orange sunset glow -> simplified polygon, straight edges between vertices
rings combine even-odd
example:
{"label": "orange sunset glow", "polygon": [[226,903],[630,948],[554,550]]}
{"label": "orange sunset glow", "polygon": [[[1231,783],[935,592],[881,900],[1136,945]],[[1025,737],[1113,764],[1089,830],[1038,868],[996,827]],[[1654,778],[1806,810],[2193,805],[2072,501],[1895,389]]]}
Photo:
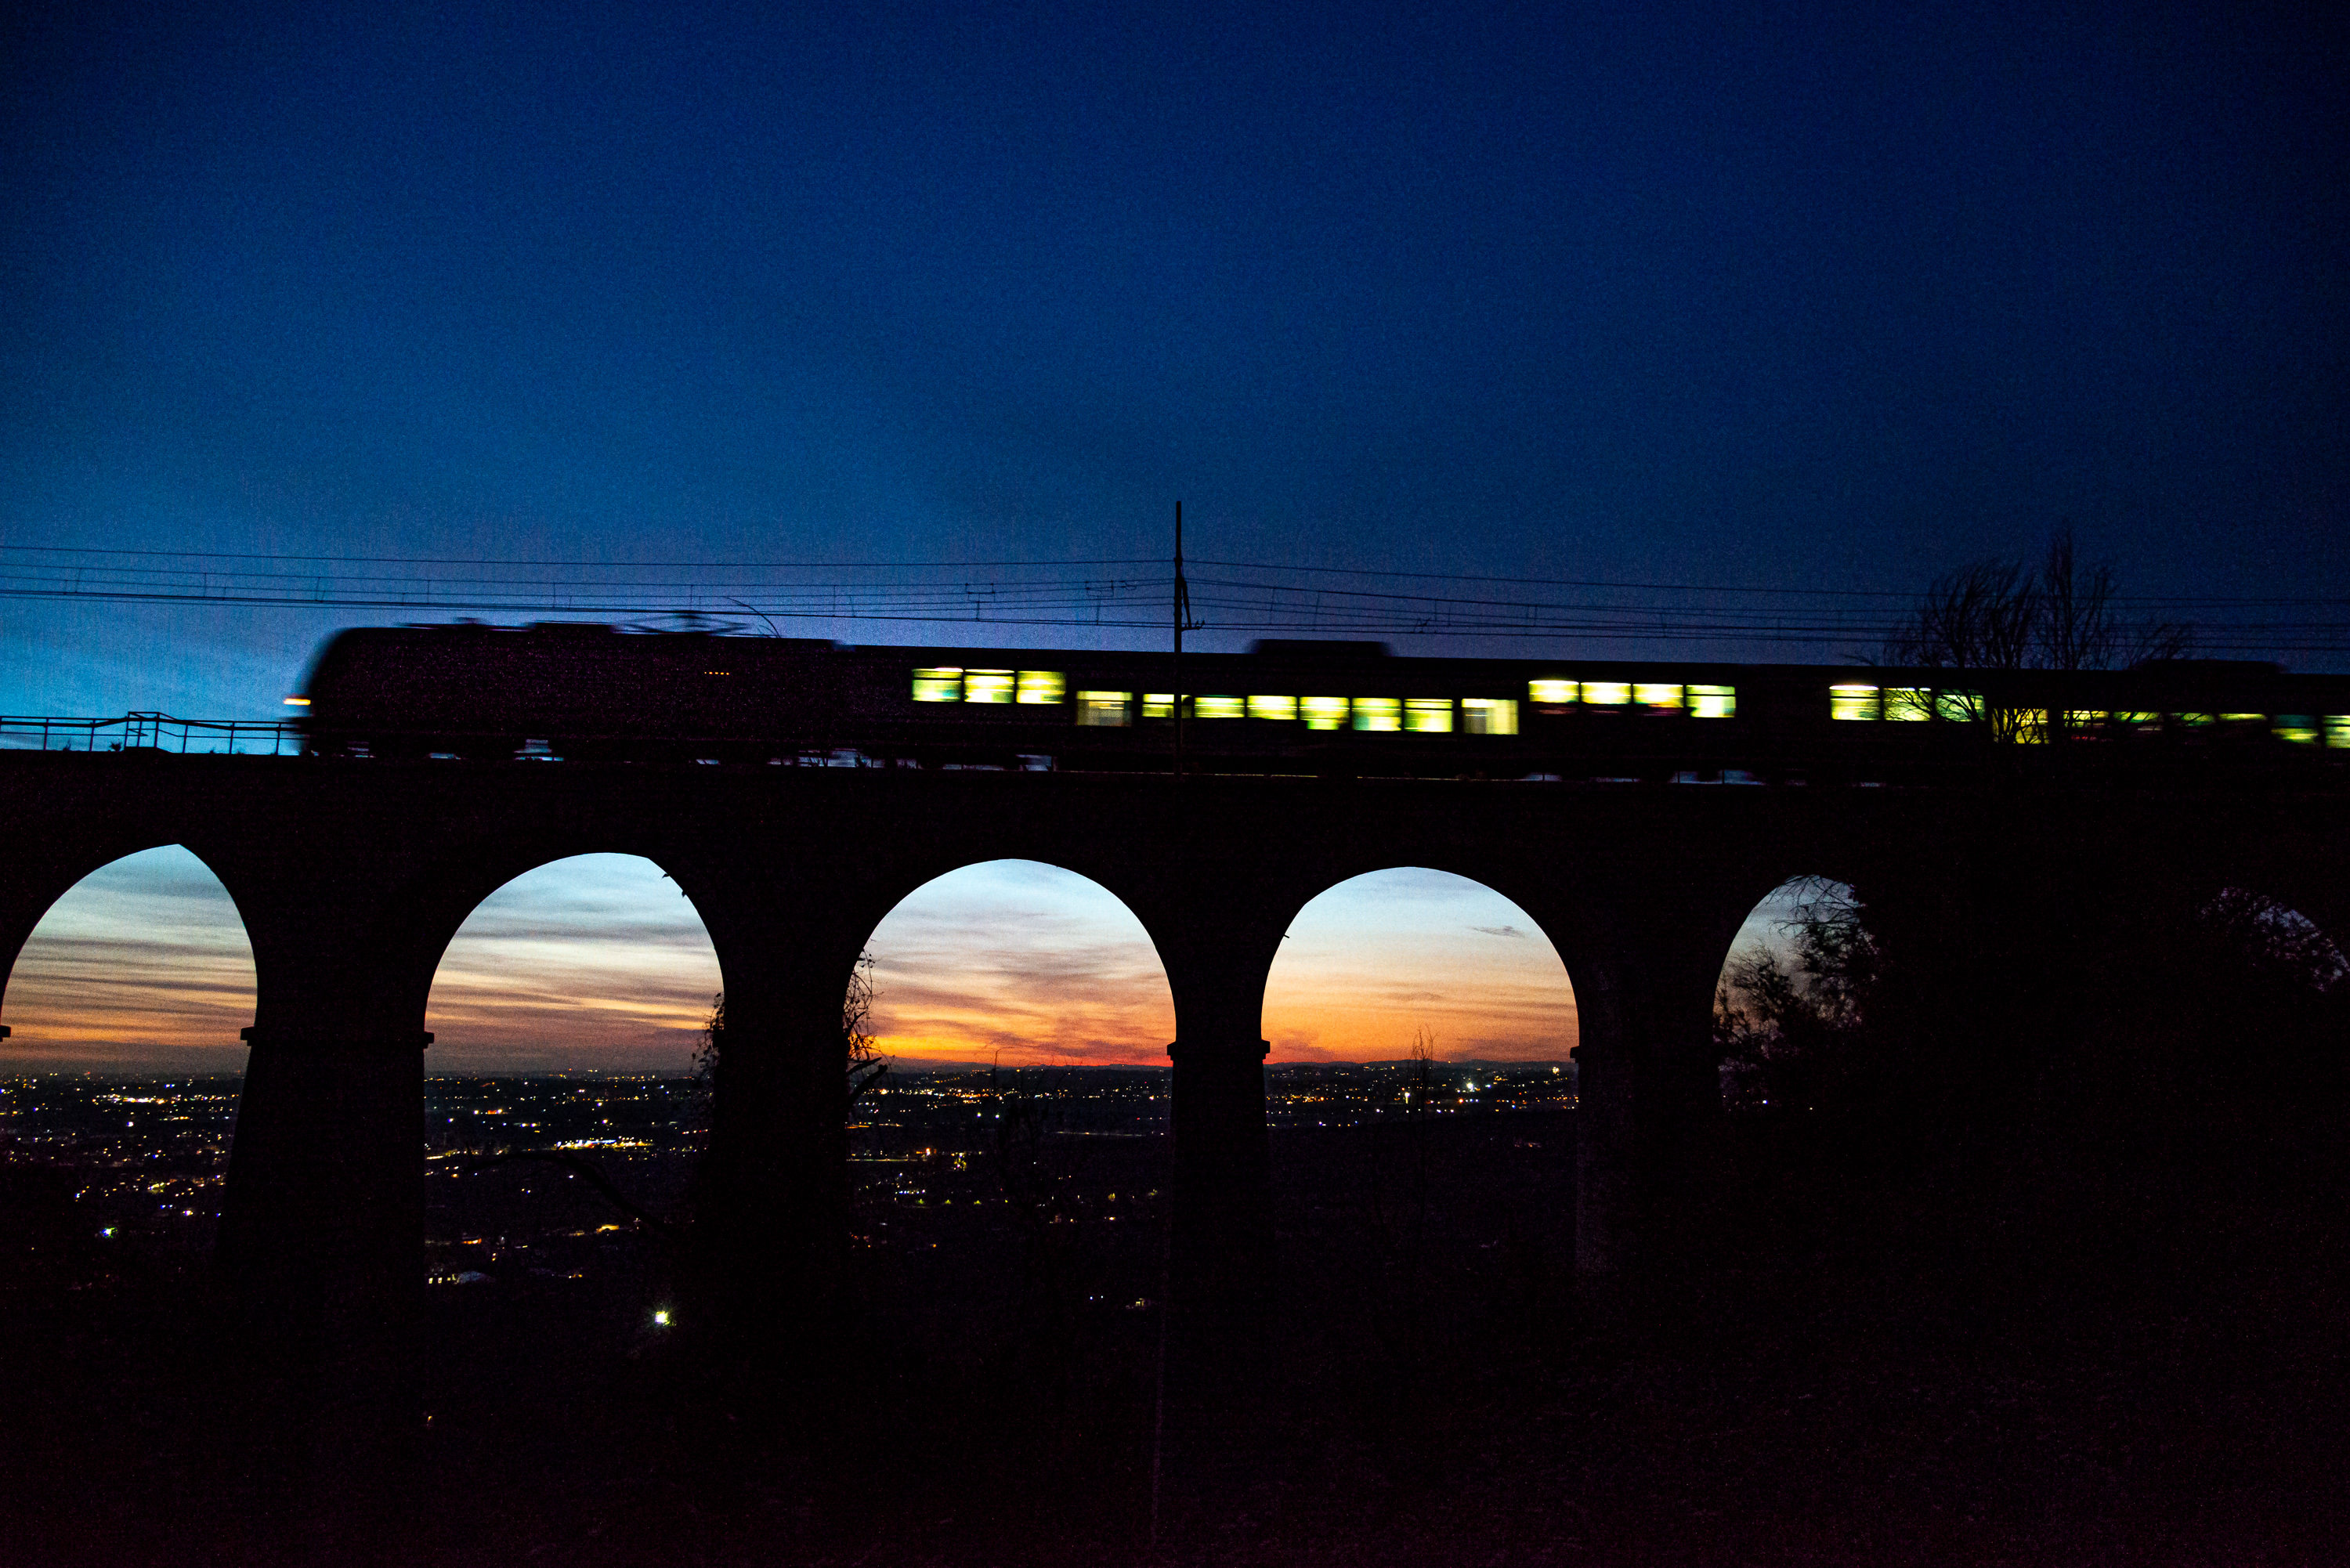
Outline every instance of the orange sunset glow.
{"label": "orange sunset glow", "polygon": [[[914,891],[870,935],[876,995],[870,1027],[882,1051],[910,1064],[1161,1064],[1176,1027],[1165,973],[1140,922],[1102,887],[1035,861],[1000,861],[961,868]],[[451,942],[435,974],[425,1026],[436,1035],[426,1066],[442,1075],[575,1070],[685,1073],[722,977],[695,909],[650,860],[594,854],[544,866],[505,885],[475,909]],[[1520,909],[1478,883],[1409,867],[1374,873],[1332,888],[1300,909],[1266,981],[1263,1024],[1275,1061],[1398,1059],[1424,1031],[1446,1059],[1562,1060],[1576,1038],[1574,992],[1555,950]],[[244,1054],[237,1033],[253,1019],[253,961],[232,899],[194,856],[174,846],[130,857],[88,877],[47,912],[16,962],[4,1001],[13,1036],[0,1049],[18,1070],[239,1070]]]}

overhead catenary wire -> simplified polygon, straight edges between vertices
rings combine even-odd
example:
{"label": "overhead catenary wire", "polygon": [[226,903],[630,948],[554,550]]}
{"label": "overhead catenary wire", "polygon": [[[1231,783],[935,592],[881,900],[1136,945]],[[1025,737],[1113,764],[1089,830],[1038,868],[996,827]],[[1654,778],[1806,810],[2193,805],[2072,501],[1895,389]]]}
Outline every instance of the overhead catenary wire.
{"label": "overhead catenary wire", "polygon": [[[1149,631],[1162,628],[1174,579],[1166,559],[1105,557],[1054,560],[678,562],[277,555],[0,544],[0,599],[549,617],[672,618],[832,625],[859,622]],[[1866,650],[1883,646],[1914,597],[1893,590],[1762,585],[1616,582],[1194,559],[1186,587],[1192,627],[1204,631],[1700,645]],[[2260,657],[2350,653],[2350,604],[2323,598],[2149,596],[2116,599],[2124,614],[2193,622],[2198,653]]]}

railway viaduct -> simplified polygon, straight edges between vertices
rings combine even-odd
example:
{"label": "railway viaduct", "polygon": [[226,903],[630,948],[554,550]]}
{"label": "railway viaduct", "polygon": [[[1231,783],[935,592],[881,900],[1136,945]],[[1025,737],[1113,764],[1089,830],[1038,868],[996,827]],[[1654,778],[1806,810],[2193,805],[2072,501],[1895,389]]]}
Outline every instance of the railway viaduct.
{"label": "railway viaduct", "polygon": [[1342,878],[1391,866],[1431,867],[1477,879],[1514,900],[1543,926],[1566,963],[1582,1014],[1576,1264],[1600,1273],[1669,1240],[1641,1231],[1645,1206],[1719,1109],[1710,1006],[1728,944],[1756,900],[1792,875],[1832,875],[1883,909],[2000,857],[2013,864],[2149,864],[2189,895],[2236,884],[2271,894],[2338,933],[2350,929],[2350,780],[2341,769],[2090,777],[2043,758],[1934,787],[1743,787],[743,767],[360,762],[129,753],[0,754],[0,964],[11,964],[43,912],[81,877],[124,854],[179,843],[202,857],[231,892],[250,936],[259,986],[217,1260],[303,1387],[316,1464],[355,1473],[375,1467],[415,1417],[403,1403],[423,1282],[421,1103],[427,997],[441,953],[473,907],[509,878],[558,857],[601,850],[650,857],[691,898],[713,940],[728,998],[728,1047],[712,1111],[726,1312],[738,1327],[795,1324],[824,1299],[846,1246],[840,997],[869,932],[905,894],[957,866],[1016,856],[1081,872],[1125,900],[1157,944],[1176,1008],[1163,1467],[1170,1477],[1211,1473],[1234,1401],[1246,1398],[1274,1280],[1259,1012],[1267,973],[1293,914]]}

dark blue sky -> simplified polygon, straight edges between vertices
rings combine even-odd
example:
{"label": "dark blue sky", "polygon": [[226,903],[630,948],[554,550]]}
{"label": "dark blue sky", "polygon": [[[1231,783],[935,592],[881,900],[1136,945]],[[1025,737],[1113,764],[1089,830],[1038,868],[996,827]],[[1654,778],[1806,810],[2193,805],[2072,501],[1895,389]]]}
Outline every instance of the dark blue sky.
{"label": "dark blue sky", "polygon": [[[5,24],[5,168],[0,170],[0,527],[8,542],[322,553],[637,558],[1030,558],[1159,554],[1179,494],[1200,555],[1609,580],[1907,588],[1962,558],[2034,547],[2064,521],[2147,593],[2350,596],[2350,245],[2345,245],[2345,38],[2340,26],[2227,7],[1887,6],[1578,16],[1534,8],[858,6],[850,21],[752,6],[110,7],[84,2]],[[268,711],[330,615],[0,605],[0,709]]]}

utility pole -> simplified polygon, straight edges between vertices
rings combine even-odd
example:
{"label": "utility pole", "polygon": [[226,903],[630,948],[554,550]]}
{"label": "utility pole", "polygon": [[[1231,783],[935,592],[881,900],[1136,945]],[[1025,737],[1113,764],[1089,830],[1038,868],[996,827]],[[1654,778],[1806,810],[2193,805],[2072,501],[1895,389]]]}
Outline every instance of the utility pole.
{"label": "utility pole", "polygon": [[1183,569],[1182,541],[1182,504],[1179,499],[1175,505],[1175,535],[1173,597],[1173,662],[1172,691],[1174,731],[1173,776],[1180,783],[1183,774],[1183,714],[1184,694],[1180,671],[1183,635],[1190,618],[1188,590]]}

